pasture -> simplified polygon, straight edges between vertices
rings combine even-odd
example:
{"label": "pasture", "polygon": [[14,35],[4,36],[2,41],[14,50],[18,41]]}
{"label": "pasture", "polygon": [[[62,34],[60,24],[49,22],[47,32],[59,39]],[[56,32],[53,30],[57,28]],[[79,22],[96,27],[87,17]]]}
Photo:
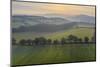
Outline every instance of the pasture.
{"label": "pasture", "polygon": [[42,36],[48,39],[52,39],[53,40],[58,39],[58,40],[64,37],[67,37],[69,35],[74,35],[83,39],[86,35],[89,39],[90,38],[94,35],[95,29],[93,28],[74,28],[67,30],[58,32],[48,33],[37,33],[31,32],[27,32],[23,33],[25,32],[19,33],[14,33],[13,32],[12,37],[16,38],[17,42],[18,41],[22,39],[33,39],[37,37],[41,37]]}
{"label": "pasture", "polygon": [[95,50],[95,44],[67,44],[63,45],[46,45],[42,46],[44,45],[40,46],[42,45],[38,46],[23,46],[13,45],[12,48],[12,65],[20,65],[35,64],[44,64],[55,63],[59,63],[72,62],[87,61],[95,61],[96,55],[95,56],[96,52],[95,54],[96,50],[95,52],[96,48]]}
{"label": "pasture", "polygon": [[[94,44],[62,44],[64,45],[59,44],[55,44],[39,45],[27,45],[27,46],[23,44],[24,45],[20,45],[18,44],[16,45],[12,45],[12,65],[20,65],[35,64],[42,64],[57,63],[73,62],[88,61],[95,61],[96,59],[96,45]],[[17,42],[21,40],[22,39],[34,39],[34,38],[42,36],[46,38],[46,39],[50,39],[53,40],[58,39],[58,40],[64,37],[68,37],[70,35],[74,35],[78,37],[83,39],[86,35],[90,40],[93,35],[94,37],[94,33],[95,29],[93,28],[73,28],[68,30],[58,32],[50,33],[36,33],[32,32],[20,33],[13,33],[12,37],[14,37],[17,41]]]}

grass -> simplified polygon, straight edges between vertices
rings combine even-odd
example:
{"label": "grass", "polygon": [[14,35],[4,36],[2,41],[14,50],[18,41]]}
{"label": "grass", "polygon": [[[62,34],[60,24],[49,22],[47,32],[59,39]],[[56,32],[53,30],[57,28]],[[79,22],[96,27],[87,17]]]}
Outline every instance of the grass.
{"label": "grass", "polygon": [[68,30],[64,31],[63,31],[52,33],[48,33],[43,35],[42,33],[42,35],[38,33],[38,34],[32,32],[26,33],[13,33],[13,37],[16,38],[17,42],[18,41],[22,39],[35,39],[33,38],[38,37],[42,36],[48,39],[48,38],[53,40],[58,39],[58,40],[62,38],[62,37],[66,37],[71,34],[81,38],[84,38],[86,36],[90,38],[94,35],[94,31],[96,31],[92,28],[75,28],[73,29]]}
{"label": "grass", "polygon": [[[13,45],[12,48],[12,65],[19,65],[34,64],[39,64],[54,63],[69,62],[87,61],[92,61],[96,60],[95,57],[96,59],[95,51],[96,53],[95,48],[96,50],[95,44],[67,44],[63,45],[46,45],[42,46],[44,45],[36,46],[23,46]],[[76,28],[68,30],[52,33],[44,34],[39,35],[39,33],[37,34],[32,32],[28,33],[13,33],[13,37],[18,41],[22,39],[35,39],[33,38],[43,36],[48,39],[49,38],[53,40],[58,39],[58,40],[62,38],[63,37],[67,37],[68,35],[72,35],[71,34],[81,38],[84,38],[86,36],[89,38],[91,38],[94,34],[95,29],[91,28]]]}
{"label": "grass", "polygon": [[12,60],[12,64],[15,65],[19,65],[34,64],[39,64],[54,63],[66,62],[70,62],[85,61],[91,61],[95,60],[95,45],[93,44],[86,44],[88,45],[84,44],[77,44],[79,45],[75,44],[69,44],[65,45],[53,45],[37,46],[13,46],[14,49],[13,50],[12,57],[13,55]]}
{"label": "grass", "polygon": [[73,28],[75,29],[67,30],[68,31],[54,33],[50,35],[46,36],[47,38],[54,39],[61,39],[62,37],[66,37],[71,34],[81,38],[84,38],[86,36],[90,38],[92,37],[94,33],[94,29],[92,28]]}

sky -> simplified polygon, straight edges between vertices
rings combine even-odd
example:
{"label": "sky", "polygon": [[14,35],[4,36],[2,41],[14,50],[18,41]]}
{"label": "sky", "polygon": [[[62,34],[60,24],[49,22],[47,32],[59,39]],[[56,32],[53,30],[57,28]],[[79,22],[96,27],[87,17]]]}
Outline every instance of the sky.
{"label": "sky", "polygon": [[12,15],[34,15],[32,16],[37,15],[39,15],[52,14],[68,16],[75,15],[82,15],[80,14],[85,15],[95,16],[95,7],[93,6],[87,6],[73,5],[69,5],[65,4],[67,5],[63,4],[52,4],[48,3],[50,4],[46,3],[42,3],[28,2],[19,2],[13,1],[12,4]]}

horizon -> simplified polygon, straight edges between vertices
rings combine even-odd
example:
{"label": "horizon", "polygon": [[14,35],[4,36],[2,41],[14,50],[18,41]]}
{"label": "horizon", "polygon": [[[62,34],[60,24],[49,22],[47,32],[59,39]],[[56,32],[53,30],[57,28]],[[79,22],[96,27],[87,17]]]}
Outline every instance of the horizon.
{"label": "horizon", "polygon": [[35,15],[23,15],[17,14],[15,15],[11,15],[14,16],[37,16],[50,17],[64,17],[77,16],[88,16],[95,17],[95,16],[83,14],[74,15],[66,16],[58,14],[52,15],[54,14],[47,14]]}

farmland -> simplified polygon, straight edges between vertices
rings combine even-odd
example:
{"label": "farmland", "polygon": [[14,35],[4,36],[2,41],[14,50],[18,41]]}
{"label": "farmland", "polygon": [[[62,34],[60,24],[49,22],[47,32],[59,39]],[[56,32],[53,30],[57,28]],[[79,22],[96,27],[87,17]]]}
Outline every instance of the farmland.
{"label": "farmland", "polygon": [[64,44],[66,45],[53,45],[37,46],[18,46],[14,45],[12,50],[13,50],[12,54],[13,54],[12,60],[12,64],[15,65],[20,65],[35,64],[40,64],[57,63],[70,62],[85,61],[95,61],[95,56],[96,58],[95,53],[95,45],[93,44],[66,44],[68,45]]}
{"label": "farmland", "polygon": [[55,39],[59,39],[58,40],[63,37],[66,37],[71,34],[77,36],[81,38],[84,38],[86,36],[90,38],[94,35],[94,30],[95,32],[94,28],[74,28],[67,30],[58,32],[50,33],[36,33],[32,32],[20,33],[13,33],[13,37],[16,38],[17,42],[18,41],[22,39],[35,39],[33,38],[42,36],[48,39],[49,38],[53,40]]}
{"label": "farmland", "polygon": [[[12,47],[12,65],[20,65],[35,64],[42,64],[57,63],[73,62],[84,61],[95,61],[96,55],[95,51],[96,49],[96,45],[93,43],[94,44],[90,43],[92,44],[87,43],[89,44],[62,44],[64,45],[59,44],[55,44],[39,45],[27,45],[27,46],[23,44],[24,45],[18,45],[20,44],[14,45]],[[69,30],[63,31],[52,33],[47,33],[49,34],[45,33],[44,35],[44,33],[40,35],[38,34],[33,34],[32,32],[30,33],[31,32],[27,33],[14,33],[13,36],[14,37],[16,38],[17,42],[22,39],[35,39],[33,38],[42,36],[48,39],[52,39],[53,40],[58,39],[58,40],[62,38],[62,37],[66,37],[71,34],[81,38],[83,39],[86,35],[90,40],[91,38],[94,34],[94,29],[92,28],[73,28],[75,29],[71,29]]]}

